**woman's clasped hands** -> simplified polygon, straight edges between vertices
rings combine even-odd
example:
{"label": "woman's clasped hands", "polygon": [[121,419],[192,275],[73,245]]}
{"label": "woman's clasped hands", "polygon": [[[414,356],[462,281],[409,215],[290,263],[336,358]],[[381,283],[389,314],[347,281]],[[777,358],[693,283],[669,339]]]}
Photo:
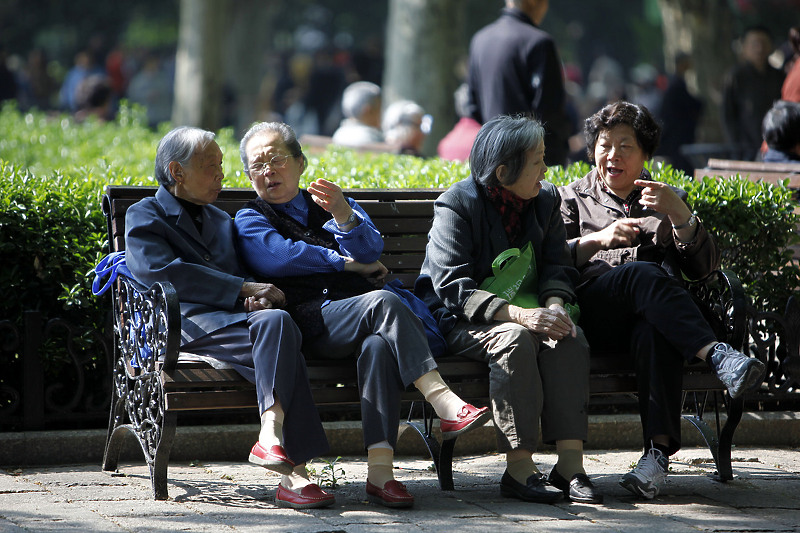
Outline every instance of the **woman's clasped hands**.
{"label": "woman's clasped hands", "polygon": [[576,337],[577,333],[576,327],[566,310],[560,303],[554,303],[546,307],[533,308],[529,309],[511,305],[508,306],[508,310],[511,320],[536,333],[541,333],[546,335],[553,340],[560,340],[568,336]]}

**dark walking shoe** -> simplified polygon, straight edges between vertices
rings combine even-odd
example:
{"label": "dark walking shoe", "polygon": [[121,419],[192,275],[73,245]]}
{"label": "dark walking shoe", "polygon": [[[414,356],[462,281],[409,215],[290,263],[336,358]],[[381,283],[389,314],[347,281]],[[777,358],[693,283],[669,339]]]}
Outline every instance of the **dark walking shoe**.
{"label": "dark walking shoe", "polygon": [[758,386],[763,381],[766,370],[764,363],[757,359],[749,357],[739,352],[726,343],[717,343],[709,357],[710,365],[718,377],[727,388],[731,398],[736,398]]}
{"label": "dark walking shoe", "polygon": [[553,503],[563,498],[562,491],[549,484],[546,479],[542,474],[537,472],[529,476],[525,485],[517,482],[506,470],[502,477],[500,485],[502,495],[506,497],[513,497],[527,502],[544,503]]}
{"label": "dark walking shoe", "polygon": [[577,473],[568,481],[554,467],[548,477],[549,483],[563,492],[564,496],[571,501],[583,503],[603,503],[603,495],[599,493],[587,475],[582,473]]}

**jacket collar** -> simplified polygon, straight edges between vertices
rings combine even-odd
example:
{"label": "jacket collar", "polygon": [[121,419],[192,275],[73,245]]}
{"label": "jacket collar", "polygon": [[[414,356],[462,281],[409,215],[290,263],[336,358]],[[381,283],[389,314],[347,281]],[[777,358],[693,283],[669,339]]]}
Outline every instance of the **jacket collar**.
{"label": "jacket collar", "polygon": [[[621,212],[623,211],[617,201],[604,188],[596,168],[593,168],[588,175],[577,182],[574,188],[578,195],[592,199],[596,202],[605,207]],[[640,179],[652,180],[652,177],[648,171],[644,169]]]}
{"label": "jacket collar", "polygon": [[202,211],[203,222],[202,227],[202,234],[200,234],[186,211],[170,192],[162,185],[157,191],[155,197],[164,210],[166,216],[177,219],[175,223],[177,227],[204,247],[212,240],[217,230],[217,222],[211,219],[210,213],[208,208],[204,208]]}
{"label": "jacket collar", "polygon": [[507,16],[515,19],[538,28],[531,18],[521,10],[517,8],[503,8],[502,12],[502,16]]}

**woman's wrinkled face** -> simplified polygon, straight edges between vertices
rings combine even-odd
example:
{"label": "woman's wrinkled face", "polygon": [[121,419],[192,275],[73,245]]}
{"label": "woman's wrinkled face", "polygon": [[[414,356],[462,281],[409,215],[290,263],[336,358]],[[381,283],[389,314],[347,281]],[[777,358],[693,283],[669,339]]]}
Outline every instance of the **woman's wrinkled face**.
{"label": "woman's wrinkled face", "polygon": [[202,205],[213,203],[217,198],[222,189],[222,182],[224,175],[222,168],[222,153],[217,143],[212,141],[203,148],[198,148],[186,165],[181,165],[175,162],[171,164],[170,169],[176,182],[173,188],[173,194],[177,197],[184,199],[195,204]]}
{"label": "woman's wrinkled face", "polygon": [[250,166],[249,177],[254,189],[263,200],[271,204],[279,204],[289,202],[299,193],[299,183],[300,177],[305,169],[303,158],[292,156],[278,132],[266,131],[253,136],[247,143],[245,149]]}
{"label": "woman's wrinkled face", "polygon": [[[531,199],[537,196],[541,189],[541,182],[545,177],[546,172],[548,168],[544,162],[545,147],[542,141],[538,146],[526,152],[525,163],[519,177],[516,182],[510,185],[503,185],[503,187],[509,190],[522,199],[526,200]],[[502,184],[504,172],[500,171],[506,167],[502,166],[498,169],[498,178]]]}
{"label": "woman's wrinkled face", "polygon": [[598,173],[608,187],[619,197],[624,198],[634,189],[634,181],[640,177],[646,160],[646,156],[637,139],[633,128],[625,124],[620,124],[610,129],[601,131],[596,142],[594,151],[595,161]]}

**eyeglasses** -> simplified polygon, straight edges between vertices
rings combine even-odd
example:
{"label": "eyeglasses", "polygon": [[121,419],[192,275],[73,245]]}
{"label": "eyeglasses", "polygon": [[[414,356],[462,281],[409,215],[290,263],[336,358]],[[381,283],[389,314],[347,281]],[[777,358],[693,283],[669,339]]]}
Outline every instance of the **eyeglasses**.
{"label": "eyeglasses", "polygon": [[293,155],[279,155],[271,158],[268,162],[258,163],[253,163],[249,168],[250,173],[261,174],[266,172],[268,166],[274,170],[281,169],[285,167],[290,157],[296,157]]}

